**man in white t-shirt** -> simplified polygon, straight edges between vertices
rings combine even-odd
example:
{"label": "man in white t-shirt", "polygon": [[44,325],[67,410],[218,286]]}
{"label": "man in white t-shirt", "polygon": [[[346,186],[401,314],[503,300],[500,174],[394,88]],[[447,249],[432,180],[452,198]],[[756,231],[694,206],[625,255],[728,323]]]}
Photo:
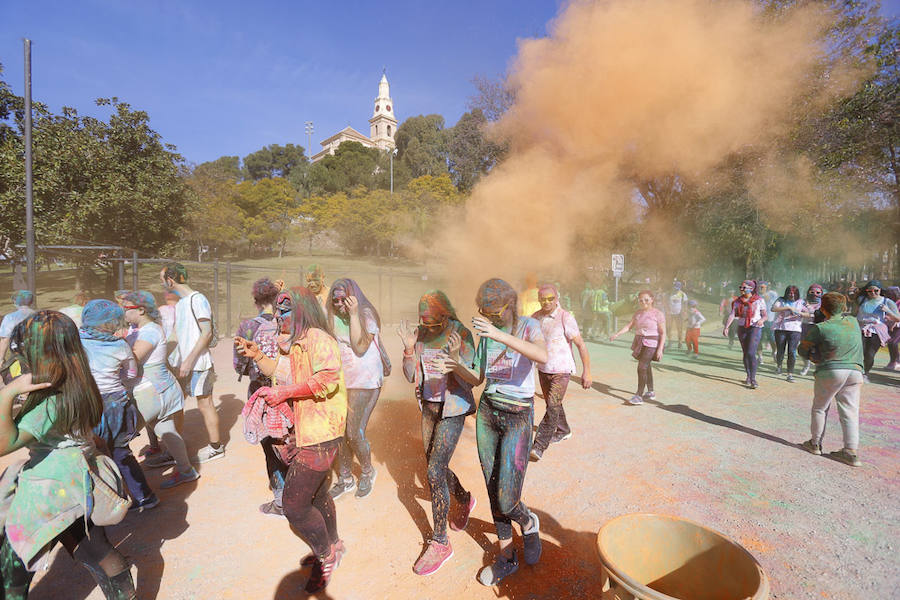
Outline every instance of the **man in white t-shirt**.
{"label": "man in white t-shirt", "polygon": [[213,403],[212,393],[215,374],[209,348],[213,336],[211,307],[206,297],[187,285],[188,275],[184,266],[175,262],[167,264],[161,272],[161,280],[166,291],[175,292],[180,298],[175,307],[175,334],[177,346],[170,361],[187,395],[195,397],[208,433],[209,445],[198,451],[197,460],[201,463],[223,457],[226,449],[220,440],[219,427],[219,418]]}
{"label": "man in white t-shirt", "polygon": [[21,322],[34,312],[34,294],[27,290],[19,290],[11,297],[16,310],[4,316],[0,324],[0,363],[4,360],[8,349],[11,335],[14,328]]}

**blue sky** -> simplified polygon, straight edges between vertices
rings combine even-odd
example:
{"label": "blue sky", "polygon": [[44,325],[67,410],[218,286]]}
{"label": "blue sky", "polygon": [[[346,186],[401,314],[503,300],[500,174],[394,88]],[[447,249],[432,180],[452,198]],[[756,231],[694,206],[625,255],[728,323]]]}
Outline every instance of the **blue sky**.
{"label": "blue sky", "polygon": [[[16,93],[23,94],[22,37],[32,38],[33,96],[57,112],[64,105],[76,108],[81,114],[106,115],[93,106],[93,98],[115,96],[150,114],[151,126],[191,162],[201,162],[225,155],[244,156],[270,143],[296,143],[307,147],[304,121],[314,121],[313,149],[319,149],[319,141],[349,124],[366,135],[382,69],[386,66],[398,119],[435,112],[444,116],[449,126],[457,122],[474,90],[469,80],[476,75],[495,76],[504,71],[516,51],[516,39],[546,35],[546,24],[559,11],[560,0],[522,0],[373,2],[245,1],[220,0],[215,2],[87,0],[80,1],[6,0],[0,10],[0,53],[4,79]],[[900,0],[883,0],[885,15],[900,16]]]}

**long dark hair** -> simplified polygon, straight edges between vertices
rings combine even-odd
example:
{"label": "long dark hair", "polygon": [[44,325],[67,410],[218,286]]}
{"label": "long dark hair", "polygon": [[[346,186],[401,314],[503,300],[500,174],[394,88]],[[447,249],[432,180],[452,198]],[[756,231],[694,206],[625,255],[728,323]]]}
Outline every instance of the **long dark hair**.
{"label": "long dark hair", "polygon": [[327,312],[328,322],[331,323],[334,315],[333,299],[335,290],[340,289],[344,291],[347,296],[354,296],[358,301],[361,314],[365,308],[369,309],[373,315],[380,331],[381,325],[380,317],[376,309],[366,297],[357,283],[353,279],[347,278],[342,278],[335,281],[330,288],[327,305]]}
{"label": "long dark hair", "polygon": [[55,396],[56,410],[54,430],[61,434],[81,438],[90,438],[93,427],[99,423],[103,412],[102,398],[91,372],[76,326],[71,319],[59,312],[43,309],[31,315],[15,328],[11,337],[11,343],[26,369],[31,371],[33,383],[51,383],[52,387],[31,392],[23,405],[19,418],[33,409],[49,397]]}
{"label": "long dark hair", "polygon": [[281,292],[278,296],[276,302],[279,307],[283,305],[286,297],[290,298],[293,320],[289,340],[291,344],[304,337],[310,328],[318,328],[333,336],[330,319],[327,319],[316,297],[305,287],[294,287],[288,292]]}
{"label": "long dark hair", "polygon": [[795,301],[800,299],[800,293],[798,287],[794,285],[788,285],[785,290],[783,298],[788,301]]}

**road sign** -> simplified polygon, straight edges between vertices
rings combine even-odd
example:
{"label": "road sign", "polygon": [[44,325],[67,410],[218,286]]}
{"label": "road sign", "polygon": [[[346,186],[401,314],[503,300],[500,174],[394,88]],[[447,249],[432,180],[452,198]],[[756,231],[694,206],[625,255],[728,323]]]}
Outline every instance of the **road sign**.
{"label": "road sign", "polygon": [[620,254],[613,254],[612,259],[611,266],[614,277],[621,277],[624,271],[624,255]]}

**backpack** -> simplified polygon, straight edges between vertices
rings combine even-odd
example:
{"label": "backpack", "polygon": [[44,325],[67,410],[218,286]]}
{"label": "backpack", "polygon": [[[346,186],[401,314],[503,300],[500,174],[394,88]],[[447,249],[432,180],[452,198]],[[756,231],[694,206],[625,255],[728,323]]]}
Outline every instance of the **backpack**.
{"label": "backpack", "polygon": [[[219,339],[218,331],[212,311],[210,311],[210,320],[212,336],[207,348],[213,348],[217,346]],[[199,322],[193,307],[193,296],[200,293],[198,291],[191,294],[189,303],[190,305],[191,311],[199,330],[202,332]]]}
{"label": "backpack", "polygon": [[[237,330],[236,336],[255,342],[263,353],[270,358],[276,358],[278,354],[278,325],[276,319],[267,319],[261,316],[242,321]],[[235,350],[233,364],[238,375],[239,382],[243,375],[247,375],[252,382],[267,378],[261,374],[255,361],[239,354]]]}

